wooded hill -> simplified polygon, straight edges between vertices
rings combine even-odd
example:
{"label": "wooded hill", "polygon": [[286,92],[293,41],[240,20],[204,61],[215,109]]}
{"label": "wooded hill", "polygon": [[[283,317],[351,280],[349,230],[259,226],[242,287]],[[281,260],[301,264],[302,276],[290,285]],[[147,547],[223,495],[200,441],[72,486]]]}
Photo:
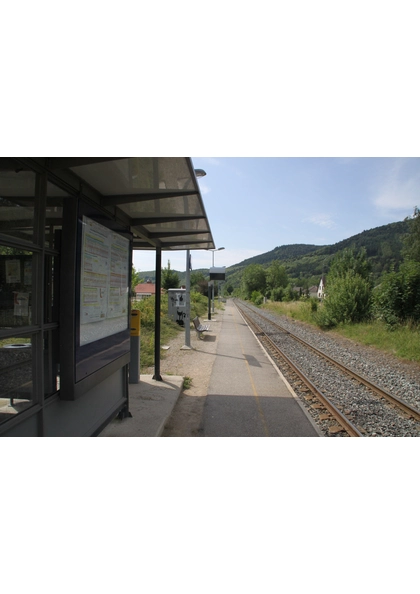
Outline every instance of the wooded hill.
{"label": "wooded hill", "polygon": [[240,285],[243,270],[250,264],[261,264],[264,268],[269,266],[273,260],[277,260],[284,265],[289,276],[298,284],[299,280],[306,279],[311,284],[318,284],[321,275],[328,273],[330,262],[337,253],[346,248],[366,249],[367,256],[372,268],[372,273],[374,280],[378,279],[393,266],[397,269],[402,260],[401,251],[403,247],[403,238],[408,231],[408,221],[402,221],[368,230],[332,245],[318,246],[303,244],[296,244],[280,246],[271,251],[246,260],[234,266],[227,268],[227,281],[235,287]]}
{"label": "wooded hill", "polygon": [[[243,270],[251,264],[259,264],[265,268],[270,266],[273,261],[277,260],[286,267],[287,275],[297,284],[304,279],[310,284],[318,284],[321,274],[327,274],[331,260],[337,253],[346,248],[366,249],[368,259],[372,266],[372,273],[374,280],[378,279],[394,265],[396,270],[402,261],[403,236],[408,233],[408,221],[400,221],[368,230],[332,245],[320,246],[305,244],[295,244],[279,246],[269,252],[247,259],[240,263],[226,269],[226,282],[234,287],[240,287]],[[141,272],[142,277],[155,279],[155,271]],[[185,271],[177,271],[182,285],[185,281]],[[208,269],[202,269],[203,275],[208,276]]]}

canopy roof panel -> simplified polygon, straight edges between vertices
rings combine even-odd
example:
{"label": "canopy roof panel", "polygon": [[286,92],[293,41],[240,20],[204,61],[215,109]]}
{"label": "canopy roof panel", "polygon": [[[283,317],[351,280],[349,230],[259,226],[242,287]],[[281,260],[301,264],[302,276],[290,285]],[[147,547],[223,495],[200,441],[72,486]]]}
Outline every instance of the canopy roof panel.
{"label": "canopy roof panel", "polygon": [[130,158],[116,157],[61,157],[59,158],[16,158],[22,163],[49,172],[51,181],[61,182],[70,193],[82,195],[96,202],[112,216],[129,226],[134,238],[134,249],[146,249],[179,250],[214,249],[215,247],[209,223],[191,159],[187,157],[134,157]]}
{"label": "canopy roof panel", "polygon": [[176,249],[212,249],[213,241],[202,198],[190,158],[122,158],[111,161],[77,165],[70,167],[71,171],[101,193],[103,206],[114,207],[129,217],[131,230],[134,234],[134,249],[152,249],[158,246],[165,250]]}

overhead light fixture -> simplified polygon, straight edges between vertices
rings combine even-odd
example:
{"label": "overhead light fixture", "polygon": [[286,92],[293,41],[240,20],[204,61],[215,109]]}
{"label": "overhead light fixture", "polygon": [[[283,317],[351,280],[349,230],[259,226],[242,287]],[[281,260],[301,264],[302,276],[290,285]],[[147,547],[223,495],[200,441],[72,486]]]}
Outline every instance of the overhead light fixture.
{"label": "overhead light fixture", "polygon": [[206,176],[206,172],[202,169],[194,169],[195,174],[197,178],[200,178]]}

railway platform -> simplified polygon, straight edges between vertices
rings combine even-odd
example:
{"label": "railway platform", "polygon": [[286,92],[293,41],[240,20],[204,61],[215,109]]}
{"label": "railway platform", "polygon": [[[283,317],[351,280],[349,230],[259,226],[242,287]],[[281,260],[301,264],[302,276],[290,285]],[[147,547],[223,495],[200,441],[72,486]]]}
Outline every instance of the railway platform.
{"label": "railway platform", "polygon": [[278,437],[314,437],[322,435],[309,415],[266,353],[232,301],[228,299],[226,306],[218,339],[217,352],[212,371],[208,393],[204,408],[201,435],[208,437],[261,437],[265,436]]}
{"label": "railway platform", "polygon": [[[231,300],[227,300],[224,312],[217,315],[217,323],[220,327],[217,337],[216,354],[213,366],[199,434],[205,437],[312,437],[321,436],[320,431],[267,355]],[[183,377],[163,375],[163,382],[155,382],[151,376],[141,376],[139,384],[130,385],[130,410],[132,417],[120,421],[115,419],[101,432],[100,437],[159,437],[183,389]]]}

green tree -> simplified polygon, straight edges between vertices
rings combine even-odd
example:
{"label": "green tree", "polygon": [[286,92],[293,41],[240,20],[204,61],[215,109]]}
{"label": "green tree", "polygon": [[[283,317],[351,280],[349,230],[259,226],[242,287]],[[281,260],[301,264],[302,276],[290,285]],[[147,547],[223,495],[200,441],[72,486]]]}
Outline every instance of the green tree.
{"label": "green tree", "polygon": [[284,288],[287,287],[289,281],[285,266],[281,264],[279,260],[274,260],[268,268],[266,274],[267,288],[272,289]]}
{"label": "green tree", "polygon": [[405,260],[410,260],[420,262],[420,210],[415,206],[413,217],[405,219],[409,222],[409,232],[404,241],[403,255]]}
{"label": "green tree", "polygon": [[405,220],[409,222],[409,230],[403,242],[404,246],[402,251],[404,259],[398,272],[393,270],[384,276],[381,283],[374,292],[374,308],[376,316],[383,320],[390,326],[409,320],[420,321],[420,211],[416,206],[412,217]]}
{"label": "green tree", "polygon": [[270,294],[270,298],[272,301],[279,302],[283,301],[284,297],[285,297],[286,291],[284,288],[280,287],[271,290]]}
{"label": "green tree", "polygon": [[282,300],[286,302],[295,301],[299,299],[300,295],[295,289],[294,291],[293,284],[289,283],[285,289],[284,292]]}
{"label": "green tree", "polygon": [[205,276],[202,271],[192,271],[190,277],[190,283],[191,291],[196,291],[204,295],[206,293],[207,285],[208,284]]}
{"label": "green tree", "polygon": [[370,267],[364,247],[358,251],[353,248],[347,248],[337,254],[332,261],[326,284],[326,296],[323,309],[319,312],[319,320],[322,326],[332,326],[342,323],[353,323],[363,321],[371,315],[372,289],[369,277]]}
{"label": "green tree", "polygon": [[178,273],[175,271],[171,270],[169,259],[167,268],[163,268],[161,272],[162,274],[162,288],[166,290],[173,288],[178,288],[180,285],[180,281]]}
{"label": "green tree", "polygon": [[254,291],[260,292],[261,294],[265,294],[266,288],[266,272],[262,265],[256,264],[249,264],[245,269],[243,273],[242,280],[242,288],[246,299],[249,299]]}
{"label": "green tree", "polygon": [[140,270],[136,270],[133,265],[132,268],[131,287],[132,296],[135,292],[135,287],[142,282],[143,282],[143,280],[140,274]]}
{"label": "green tree", "polygon": [[368,280],[371,270],[371,266],[367,258],[366,250],[364,247],[359,250],[352,248],[347,248],[338,253],[331,262],[328,278],[329,285],[333,279],[346,277],[349,272],[359,275],[362,279]]}
{"label": "green tree", "polygon": [[369,318],[371,312],[372,294],[371,284],[368,280],[363,278],[360,274],[356,274],[352,271],[348,271],[341,276],[328,281],[327,290],[327,294],[324,303],[324,311],[320,313],[321,317],[322,325],[329,326],[334,326],[340,323],[353,323],[360,322]]}
{"label": "green tree", "polygon": [[253,291],[251,295],[251,301],[257,306],[261,305],[262,304],[264,300],[264,296],[258,291]]}
{"label": "green tree", "polygon": [[411,319],[416,321],[420,321],[420,263],[413,260],[405,260],[398,272],[393,271],[384,276],[381,283],[374,291],[374,307],[375,315],[386,322],[389,326],[393,326],[398,323]]}

